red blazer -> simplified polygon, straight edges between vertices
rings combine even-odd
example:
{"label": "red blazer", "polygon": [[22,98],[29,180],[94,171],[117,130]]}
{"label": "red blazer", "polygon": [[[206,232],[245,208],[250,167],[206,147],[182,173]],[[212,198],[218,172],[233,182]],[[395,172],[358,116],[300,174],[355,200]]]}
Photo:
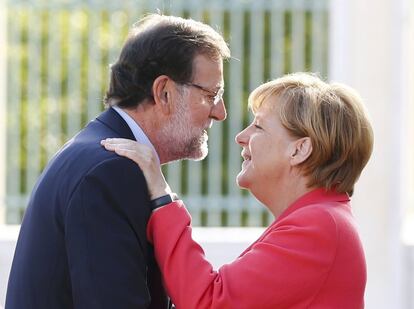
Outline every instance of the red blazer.
{"label": "red blazer", "polygon": [[290,308],[341,308],[352,309],[364,307],[364,291],[366,283],[366,267],[364,254],[347,195],[317,189],[301,197],[291,205],[266,229],[264,233],[233,262],[222,266],[218,271],[214,271],[211,265],[205,258],[203,250],[191,237],[190,216],[181,201],[174,202],[154,212],[151,217],[147,229],[148,239],[154,243],[155,255],[163,276],[167,291],[178,309],[227,308]]}

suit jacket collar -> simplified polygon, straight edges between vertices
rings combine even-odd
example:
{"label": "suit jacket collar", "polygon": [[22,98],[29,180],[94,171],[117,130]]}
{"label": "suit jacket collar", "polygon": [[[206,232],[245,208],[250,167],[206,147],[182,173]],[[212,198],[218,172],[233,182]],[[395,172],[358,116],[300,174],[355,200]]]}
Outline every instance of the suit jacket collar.
{"label": "suit jacket collar", "polygon": [[96,119],[113,130],[117,133],[118,133],[120,137],[129,139],[134,140],[136,140],[131,130],[128,125],[120,115],[112,108],[108,108],[108,109],[99,115]]}
{"label": "suit jacket collar", "polygon": [[324,188],[317,188],[310,191],[301,196],[286,209],[282,212],[278,218],[272,224],[279,221],[283,218],[287,216],[298,209],[311,205],[317,204],[336,203],[336,202],[343,203],[349,205],[350,199],[349,195],[346,193],[338,193],[334,190],[328,190]]}

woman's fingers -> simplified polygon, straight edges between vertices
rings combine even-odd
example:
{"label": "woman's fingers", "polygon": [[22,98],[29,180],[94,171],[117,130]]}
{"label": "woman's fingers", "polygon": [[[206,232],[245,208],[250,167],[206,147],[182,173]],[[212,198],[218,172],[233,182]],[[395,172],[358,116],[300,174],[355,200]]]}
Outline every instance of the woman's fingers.
{"label": "woman's fingers", "polygon": [[106,143],[102,145],[106,148],[105,149],[112,151],[115,151],[115,149],[126,148],[128,148],[126,144],[110,144]]}
{"label": "woman's fingers", "polygon": [[107,150],[111,150],[113,151],[116,149],[126,149],[139,152],[140,151],[146,151],[147,146],[138,143],[134,141],[125,139],[117,138],[114,138],[110,139],[102,140],[101,143]]}
{"label": "woman's fingers", "polygon": [[[109,138],[111,139],[106,139],[101,141],[101,145],[102,145],[109,150],[115,149],[115,147],[119,147],[121,146],[125,148],[128,147],[134,147],[136,148],[140,146],[135,142],[131,140],[118,138]],[[142,145],[140,145],[144,147],[146,146]]]}
{"label": "woman's fingers", "polygon": [[113,144],[126,143],[133,142],[133,141],[128,139],[122,138],[107,138],[103,140],[102,139],[101,143],[104,142],[104,143]]}
{"label": "woman's fingers", "polygon": [[135,161],[138,165],[140,163],[134,160],[135,154],[136,153],[132,150],[120,147],[115,147],[114,151],[118,154],[118,155],[123,156]]}
{"label": "woman's fingers", "polygon": [[107,148],[111,148],[111,149],[117,146],[124,145],[133,145],[134,143],[134,141],[125,139],[116,138],[112,138],[110,139],[106,139],[101,141],[101,145],[105,146]]}
{"label": "woman's fingers", "polygon": [[113,151],[119,155],[126,157],[136,162],[142,168],[145,166],[149,166],[152,164],[158,165],[158,162],[154,153],[152,149],[146,145],[140,144],[135,141],[119,138],[109,138],[111,139],[102,140],[101,143],[107,150]]}
{"label": "woman's fingers", "polygon": [[117,154],[128,158],[134,161],[138,164],[140,165],[141,161],[140,159],[139,161],[139,153],[140,153],[136,148],[131,145],[127,144],[106,144],[108,143],[104,144],[105,149],[112,151],[113,151]]}

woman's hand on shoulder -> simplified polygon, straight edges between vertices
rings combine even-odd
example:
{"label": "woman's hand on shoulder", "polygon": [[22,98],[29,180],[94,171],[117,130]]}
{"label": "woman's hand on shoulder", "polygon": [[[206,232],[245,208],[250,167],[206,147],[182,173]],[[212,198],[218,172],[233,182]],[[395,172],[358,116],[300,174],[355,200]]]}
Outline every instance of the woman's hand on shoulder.
{"label": "woman's hand on shoulder", "polygon": [[149,147],[132,140],[120,138],[109,138],[101,141],[101,145],[105,147],[108,151],[113,151],[119,155],[130,159],[137,163],[143,172],[150,192],[150,198],[154,199],[170,193],[172,192],[163,175],[156,155],[153,150]]}

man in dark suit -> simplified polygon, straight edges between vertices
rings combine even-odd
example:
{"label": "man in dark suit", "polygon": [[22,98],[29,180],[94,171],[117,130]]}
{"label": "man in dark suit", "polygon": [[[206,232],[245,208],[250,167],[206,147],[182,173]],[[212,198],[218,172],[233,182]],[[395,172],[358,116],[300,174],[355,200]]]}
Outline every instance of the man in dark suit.
{"label": "man in dark suit", "polygon": [[229,50],[222,37],[209,26],[192,20],[156,15],[150,15],[139,22],[131,31],[118,60],[111,68],[111,81],[105,99],[108,109],[91,122],[59,151],[44,170],[33,190],[22,224],[11,271],[6,300],[6,309],[125,308],[168,308],[169,304],[151,248],[146,238],[147,221],[154,207],[160,205],[158,201],[150,201],[144,176],[136,163],[107,151],[100,144],[101,140],[110,137],[119,137],[138,140],[152,147],[159,157],[160,164],[184,158],[201,159],[207,155],[207,130],[214,120],[223,121],[226,115],[223,99],[223,60],[229,58]]}

